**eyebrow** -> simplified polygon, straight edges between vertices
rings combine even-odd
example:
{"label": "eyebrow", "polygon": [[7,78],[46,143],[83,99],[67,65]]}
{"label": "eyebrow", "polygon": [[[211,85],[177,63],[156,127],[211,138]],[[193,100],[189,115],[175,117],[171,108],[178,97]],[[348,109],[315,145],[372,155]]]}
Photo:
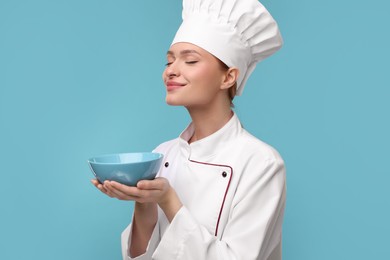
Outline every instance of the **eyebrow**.
{"label": "eyebrow", "polygon": [[[180,55],[192,54],[196,54],[201,55],[200,53],[194,50],[190,49],[188,49],[180,51]],[[167,55],[171,55],[174,56],[174,52],[170,51],[167,51]]]}

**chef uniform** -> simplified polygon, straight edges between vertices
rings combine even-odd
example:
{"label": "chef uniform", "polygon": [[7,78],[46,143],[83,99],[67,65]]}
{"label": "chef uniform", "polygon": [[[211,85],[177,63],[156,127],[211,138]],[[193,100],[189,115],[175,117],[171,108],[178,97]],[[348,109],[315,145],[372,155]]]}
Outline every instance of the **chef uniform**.
{"label": "chef uniform", "polygon": [[[159,145],[154,151],[164,154],[164,162],[157,176],[167,179],[176,192],[183,205],[170,223],[162,210],[158,207],[158,218],[145,253],[133,259],[180,260],[281,260],[281,236],[286,192],[284,163],[277,151],[270,146],[254,137],[243,128],[235,113],[232,118],[218,131],[204,138],[189,144],[189,140],[194,133],[194,125],[191,123],[178,138]],[[229,66],[239,68],[240,74],[237,83],[237,93],[241,94],[245,83],[256,63],[270,55],[280,48],[282,42],[278,28],[268,11],[256,0],[183,0],[183,22],[178,31],[172,44],[179,42],[190,42],[208,51]],[[122,232],[122,249],[123,259],[132,259],[129,254],[132,223]]]}

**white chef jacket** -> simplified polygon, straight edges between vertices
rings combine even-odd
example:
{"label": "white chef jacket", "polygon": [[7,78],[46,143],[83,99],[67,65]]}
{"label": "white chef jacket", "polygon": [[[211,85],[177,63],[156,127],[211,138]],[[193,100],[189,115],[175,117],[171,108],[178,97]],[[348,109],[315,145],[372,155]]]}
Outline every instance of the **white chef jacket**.
{"label": "white chef jacket", "polygon": [[[179,197],[183,205],[170,224],[161,209],[158,207],[158,220],[145,253],[135,258],[141,260],[151,259],[162,260],[240,260],[281,260],[281,244],[282,224],[286,198],[285,173],[284,163],[277,151],[270,146],[259,140],[243,129],[235,113],[230,121],[216,132],[205,138],[189,144],[188,141],[194,132],[194,127],[191,123],[178,138],[164,143],[157,147],[154,151],[164,154],[164,162],[157,176],[167,178]],[[122,251],[123,259],[132,259],[129,255],[132,225],[131,224],[122,232]]]}

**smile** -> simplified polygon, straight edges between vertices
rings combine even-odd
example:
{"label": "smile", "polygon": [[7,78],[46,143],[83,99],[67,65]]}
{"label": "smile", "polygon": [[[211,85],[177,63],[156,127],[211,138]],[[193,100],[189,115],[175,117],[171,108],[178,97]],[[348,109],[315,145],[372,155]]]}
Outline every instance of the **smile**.
{"label": "smile", "polygon": [[176,82],[172,81],[169,81],[166,83],[167,91],[172,91],[185,86],[186,84]]}

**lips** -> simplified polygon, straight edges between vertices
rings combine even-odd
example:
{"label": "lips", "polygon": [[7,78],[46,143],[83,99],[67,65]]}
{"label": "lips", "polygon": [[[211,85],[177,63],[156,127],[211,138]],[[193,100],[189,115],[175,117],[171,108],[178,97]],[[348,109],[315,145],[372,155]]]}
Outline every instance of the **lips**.
{"label": "lips", "polygon": [[186,85],[186,84],[173,81],[168,81],[167,83],[166,81],[166,86],[168,91],[171,91],[182,87]]}

